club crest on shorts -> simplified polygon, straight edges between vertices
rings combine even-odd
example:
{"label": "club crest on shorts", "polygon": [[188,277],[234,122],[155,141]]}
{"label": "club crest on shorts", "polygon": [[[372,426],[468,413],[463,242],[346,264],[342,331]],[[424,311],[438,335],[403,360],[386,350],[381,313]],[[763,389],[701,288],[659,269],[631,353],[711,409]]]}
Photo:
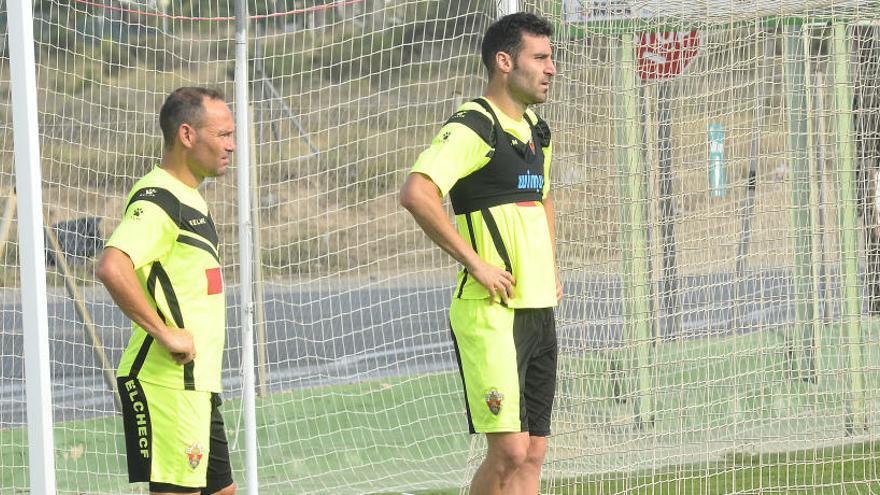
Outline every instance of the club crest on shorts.
{"label": "club crest on shorts", "polygon": [[504,397],[504,395],[499,392],[495,389],[491,389],[486,396],[486,403],[490,412],[496,416],[500,413],[501,408]]}
{"label": "club crest on shorts", "polygon": [[203,456],[203,450],[200,445],[196,442],[190,447],[186,451],[187,456],[190,467],[194,470],[198,467]]}

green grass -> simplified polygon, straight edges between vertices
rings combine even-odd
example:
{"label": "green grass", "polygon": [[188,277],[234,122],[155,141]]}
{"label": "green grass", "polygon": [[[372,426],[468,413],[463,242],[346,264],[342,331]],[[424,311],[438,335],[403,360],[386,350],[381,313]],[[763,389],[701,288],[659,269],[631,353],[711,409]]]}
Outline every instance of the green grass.
{"label": "green grass", "polygon": [[[684,465],[651,473],[633,473],[617,472],[580,478],[544,480],[541,494],[575,495],[610,495],[615,494],[642,495],[718,495],[740,493],[837,495],[874,494],[880,491],[880,442],[849,445],[824,449],[754,455],[733,455],[721,462]],[[415,491],[413,495],[459,495],[459,489]],[[389,492],[382,495],[396,495],[400,492]]]}
{"label": "green grass", "polygon": [[742,493],[785,494],[871,494],[880,492],[880,442],[847,445],[824,449],[754,455],[734,455],[715,463],[678,466],[653,473],[608,473],[601,475],[546,483],[546,493],[573,495],[626,494],[704,494],[708,495]]}
{"label": "green grass", "polygon": [[[802,381],[796,359],[792,371],[783,356],[790,344],[798,357],[805,349],[795,333],[771,331],[713,338],[662,342],[653,354],[655,421],[653,427],[639,427],[633,421],[638,395],[630,356],[625,349],[562,356],[556,414],[547,471],[546,493],[563,494],[663,493],[676,494],[761,493],[800,493],[827,494],[880,493],[880,443],[866,436],[848,438],[845,425],[849,403],[848,355],[842,330],[837,324],[824,327],[818,354],[817,384]],[[473,466],[468,466],[469,444],[457,372],[300,389],[257,399],[259,476],[263,494],[386,493],[392,488],[422,495],[452,494]],[[142,488],[127,485],[120,422],[115,416],[89,420],[56,423],[55,454],[59,494],[143,493]],[[27,454],[25,429],[0,430],[0,494],[27,493]],[[880,327],[867,321],[864,330],[865,393],[869,424],[875,424],[880,406],[878,375],[880,371]],[[244,442],[240,400],[229,399],[223,407],[237,480],[243,480]]]}
{"label": "green grass", "polygon": [[[390,486],[407,486],[415,480],[422,486],[452,486],[465,465],[468,446],[468,438],[457,374],[449,373],[304,389],[257,399],[260,482],[264,493],[371,493]],[[124,446],[120,419],[112,416],[92,420],[55,423],[55,453],[58,493],[76,495],[143,493],[143,487],[129,485],[125,476]],[[0,430],[0,494],[28,493],[26,429]],[[223,408],[236,478],[242,483],[244,437],[239,400],[227,400]]]}
{"label": "green grass", "polygon": [[342,491],[368,493],[390,486],[406,486],[414,480],[434,480],[432,484],[441,486],[464,466],[468,439],[458,375],[453,373],[409,378],[396,378],[378,382],[369,382],[273,396],[263,400],[258,413],[258,424],[279,426],[261,428],[259,442],[268,446],[261,462],[260,482],[279,489],[278,493],[338,493]]}

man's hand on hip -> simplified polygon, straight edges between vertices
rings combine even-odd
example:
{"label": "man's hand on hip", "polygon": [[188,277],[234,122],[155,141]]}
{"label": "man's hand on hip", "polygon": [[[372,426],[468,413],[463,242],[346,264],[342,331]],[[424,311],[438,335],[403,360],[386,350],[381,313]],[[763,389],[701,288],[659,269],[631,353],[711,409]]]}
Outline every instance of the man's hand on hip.
{"label": "man's hand on hip", "polygon": [[482,286],[486,288],[490,295],[490,304],[494,302],[496,297],[500,296],[503,303],[508,304],[509,300],[515,297],[514,289],[516,282],[512,274],[500,268],[487,263],[478,259],[474,266],[468,267],[468,271]]}
{"label": "man's hand on hip", "polygon": [[194,360],[196,353],[193,340],[191,333],[184,329],[167,327],[167,329],[158,340],[161,345],[167,349],[178,364],[184,365]]}

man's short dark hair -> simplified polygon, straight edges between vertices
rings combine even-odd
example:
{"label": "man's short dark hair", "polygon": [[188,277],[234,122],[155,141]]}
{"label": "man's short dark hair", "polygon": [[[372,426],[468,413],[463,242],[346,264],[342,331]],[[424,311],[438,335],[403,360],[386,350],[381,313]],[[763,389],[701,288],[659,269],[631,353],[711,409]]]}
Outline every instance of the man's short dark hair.
{"label": "man's short dark hair", "polygon": [[494,72],[496,55],[499,51],[507,53],[515,60],[522,46],[522,34],[527,33],[537,36],[552,36],[553,27],[547,20],[530,13],[520,12],[502,17],[489,26],[483,39],[481,52],[483,62],[491,76]]}
{"label": "man's short dark hair", "polygon": [[221,91],[199,87],[181,87],[172,92],[166,99],[160,111],[159,120],[163,136],[165,148],[170,149],[174,144],[180,125],[185,123],[195,127],[199,126],[204,110],[203,103],[205,99],[223,101],[224,97]]}

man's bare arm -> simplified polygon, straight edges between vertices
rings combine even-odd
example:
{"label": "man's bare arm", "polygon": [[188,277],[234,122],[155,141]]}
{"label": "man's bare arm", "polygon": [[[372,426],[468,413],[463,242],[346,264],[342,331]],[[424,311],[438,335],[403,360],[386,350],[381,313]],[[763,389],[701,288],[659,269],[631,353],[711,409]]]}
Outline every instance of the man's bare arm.
{"label": "man's bare arm", "polygon": [[549,192],[543,200],[544,208],[548,224],[553,257],[553,264],[555,272],[556,282],[556,292],[557,300],[561,300],[563,296],[563,289],[559,275],[559,271],[556,254],[556,239],[555,226],[554,203]]}
{"label": "man's bare arm", "polygon": [[474,278],[489,291],[492,301],[498,293],[505,303],[514,296],[515,279],[509,272],[484,262],[473,249],[458,233],[452,226],[442,205],[440,192],[436,184],[427,177],[419,173],[411,173],[400,192],[400,204],[410,212],[418,224],[431,240],[465,267]]}
{"label": "man's bare arm", "polygon": [[113,299],[127,317],[142,327],[161,345],[167,348],[174,358],[180,364],[185,364],[193,360],[195,356],[195,350],[191,334],[187,330],[168,327],[150,305],[143,292],[134,270],[134,266],[128,255],[122,251],[113,247],[109,247],[104,250],[98,263],[96,273],[98,278],[105,286]]}

